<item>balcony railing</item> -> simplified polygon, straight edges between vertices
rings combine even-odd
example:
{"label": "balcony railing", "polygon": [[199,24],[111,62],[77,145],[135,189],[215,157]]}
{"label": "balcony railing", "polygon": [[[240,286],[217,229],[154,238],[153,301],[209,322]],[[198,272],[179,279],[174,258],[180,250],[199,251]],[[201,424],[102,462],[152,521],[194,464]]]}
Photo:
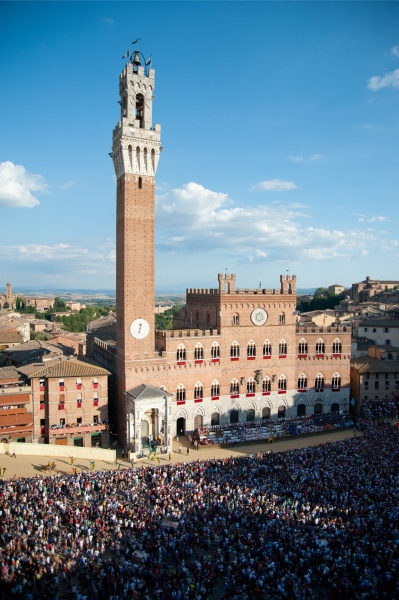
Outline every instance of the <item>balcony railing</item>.
{"label": "balcony railing", "polygon": [[57,426],[54,428],[49,427],[48,431],[49,437],[53,436],[69,434],[72,435],[87,433],[96,432],[106,431],[109,429],[109,425],[100,423],[101,424],[74,424],[67,426]]}

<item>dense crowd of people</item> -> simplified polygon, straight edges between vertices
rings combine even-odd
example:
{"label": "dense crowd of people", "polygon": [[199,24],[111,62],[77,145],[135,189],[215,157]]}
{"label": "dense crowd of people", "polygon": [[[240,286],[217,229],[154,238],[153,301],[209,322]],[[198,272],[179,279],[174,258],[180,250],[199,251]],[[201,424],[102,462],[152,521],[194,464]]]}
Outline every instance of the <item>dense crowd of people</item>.
{"label": "dense crowd of people", "polygon": [[80,600],[93,599],[179,600],[330,599],[369,600],[399,598],[399,429],[383,422],[364,422],[363,435],[348,440],[279,453],[259,453],[254,457],[219,459],[109,471],[84,471],[70,475],[60,474],[0,482],[0,598],[30,599],[45,598]]}
{"label": "dense crowd of people", "polygon": [[368,418],[394,417],[399,415],[399,398],[395,397],[390,399],[378,400],[367,400],[363,401],[363,406]]}
{"label": "dense crowd of people", "polygon": [[311,433],[319,433],[326,430],[336,428],[344,428],[353,426],[354,422],[352,416],[348,413],[344,414],[340,412],[332,412],[328,413],[316,413],[312,415],[260,420],[243,423],[225,424],[221,425],[205,426],[196,431],[191,433],[189,437],[193,444],[197,441],[201,444],[229,444],[233,442],[244,442],[256,439],[262,440],[271,437],[282,437],[296,435],[307,435]]}

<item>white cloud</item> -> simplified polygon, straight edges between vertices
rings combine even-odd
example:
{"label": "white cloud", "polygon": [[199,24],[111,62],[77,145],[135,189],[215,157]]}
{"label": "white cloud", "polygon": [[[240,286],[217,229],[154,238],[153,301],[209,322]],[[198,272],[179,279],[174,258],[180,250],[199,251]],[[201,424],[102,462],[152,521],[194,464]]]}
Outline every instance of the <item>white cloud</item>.
{"label": "white cloud", "polygon": [[378,91],[379,90],[387,87],[398,88],[399,90],[399,68],[393,71],[386,74],[382,76],[374,76],[369,79],[368,84],[368,88],[374,91]]}
{"label": "white cloud", "polygon": [[399,58],[399,46],[395,46],[391,48],[391,51],[392,55],[398,58]]}
{"label": "white cloud", "polygon": [[71,180],[59,186],[59,188],[64,190],[69,189],[75,185],[75,182]]}
{"label": "white cloud", "polygon": [[315,153],[306,158],[302,155],[292,155],[288,156],[288,159],[294,162],[300,163],[301,162],[312,162],[319,161],[323,159],[323,156],[317,153]]}
{"label": "white cloud", "polygon": [[262,181],[252,186],[251,191],[273,191],[275,192],[292,190],[298,188],[293,182],[285,181],[278,179],[273,180],[268,180]]}
{"label": "white cloud", "polygon": [[6,259],[11,257],[14,261],[21,260],[25,262],[42,262],[56,260],[56,261],[65,260],[69,260],[83,256],[88,254],[88,249],[79,247],[73,248],[68,244],[61,243],[50,246],[42,244],[21,244],[6,246],[0,246],[0,258]]}
{"label": "white cloud", "polygon": [[39,200],[31,192],[39,192],[45,189],[46,185],[44,179],[41,175],[29,174],[22,165],[16,165],[10,161],[0,163],[0,205],[14,207],[31,208],[40,204]]}
{"label": "white cloud", "polygon": [[288,204],[277,201],[255,205],[238,206],[227,194],[209,190],[198,184],[191,183],[157,197],[157,237],[156,242],[157,250],[164,256],[203,256],[212,256],[212,261],[225,256],[240,263],[260,263],[291,260],[296,262],[303,260],[319,261],[340,258],[347,260],[361,256],[362,251],[374,245],[378,246],[379,235],[371,229],[366,230],[358,229],[351,231],[308,226],[309,218],[308,208],[300,204]]}
{"label": "white cloud", "polygon": [[379,215],[373,216],[369,216],[369,217],[363,214],[359,214],[357,219],[359,223],[363,223],[367,222],[372,223],[383,222],[388,220],[388,218],[384,216],[377,216]]}

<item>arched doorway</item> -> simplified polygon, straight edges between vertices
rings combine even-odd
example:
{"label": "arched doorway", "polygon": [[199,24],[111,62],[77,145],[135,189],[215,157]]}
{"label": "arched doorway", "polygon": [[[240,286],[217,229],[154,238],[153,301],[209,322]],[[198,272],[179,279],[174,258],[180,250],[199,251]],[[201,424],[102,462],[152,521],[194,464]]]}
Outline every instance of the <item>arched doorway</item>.
{"label": "arched doorway", "polygon": [[217,412],[213,412],[211,416],[211,426],[216,426],[220,424],[220,414]]}
{"label": "arched doorway", "polygon": [[185,435],[186,427],[186,419],[183,417],[181,417],[177,419],[176,428],[176,435],[178,436]]}
{"label": "arched doorway", "polygon": [[299,404],[297,407],[297,415],[298,417],[302,417],[306,415],[306,405],[304,404]]}
{"label": "arched doorway", "polygon": [[278,418],[285,418],[286,411],[286,407],[283,405],[282,405],[278,407]]}
{"label": "arched doorway", "polygon": [[270,419],[271,415],[271,411],[270,407],[264,407],[262,410],[262,419]]}
{"label": "arched doorway", "polygon": [[236,409],[230,411],[230,424],[234,424],[238,423],[238,410],[234,410]]}
{"label": "arched doorway", "polygon": [[323,407],[322,403],[319,402],[314,405],[314,414],[322,414],[323,412]]}
{"label": "arched doorway", "polygon": [[331,413],[339,412],[339,403],[334,403],[332,404],[331,405]]}
{"label": "arched doorway", "polygon": [[255,421],[255,410],[253,409],[248,409],[247,411],[246,418],[247,422],[251,422]]}
{"label": "arched doorway", "polygon": [[149,421],[145,420],[142,420],[141,427],[141,444],[143,448],[147,448],[149,447],[150,439],[150,434]]}
{"label": "arched doorway", "polygon": [[196,430],[202,428],[203,424],[203,416],[199,414],[194,417],[194,430]]}

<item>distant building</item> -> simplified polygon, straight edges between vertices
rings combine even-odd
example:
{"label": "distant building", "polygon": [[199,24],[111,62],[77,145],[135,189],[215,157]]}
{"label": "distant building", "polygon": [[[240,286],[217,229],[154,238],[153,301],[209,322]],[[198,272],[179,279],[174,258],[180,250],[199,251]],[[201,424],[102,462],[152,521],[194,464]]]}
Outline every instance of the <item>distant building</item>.
{"label": "distant building", "polygon": [[12,286],[10,282],[8,282],[7,281],[5,294],[0,294],[0,308],[7,309],[14,309],[15,307],[16,301],[16,297],[17,296],[12,293]]}
{"label": "distant building", "polygon": [[12,366],[0,368],[0,442],[16,441],[25,442],[33,442],[33,437],[34,422],[31,388],[25,381],[23,376]]}
{"label": "distant building", "polygon": [[27,307],[35,307],[37,311],[41,312],[49,310],[53,308],[54,304],[54,299],[49,298],[45,297],[24,297],[23,299]]}
{"label": "distant building", "polygon": [[61,445],[95,447],[109,447],[108,398],[108,378],[109,372],[105,369],[81,360],[71,359],[46,365],[40,364],[30,364],[18,369],[30,385],[32,393],[34,430],[33,436],[34,441]]}
{"label": "distant building", "polygon": [[328,287],[328,293],[332,294],[337,295],[341,294],[345,292],[345,286],[339,285],[340,284],[335,284]]}
{"label": "distant building", "polygon": [[394,289],[395,288],[399,288],[399,280],[372,280],[368,275],[365,280],[358,283],[353,283],[349,292],[351,299],[356,302],[366,302],[370,300],[373,296],[381,292]]}

